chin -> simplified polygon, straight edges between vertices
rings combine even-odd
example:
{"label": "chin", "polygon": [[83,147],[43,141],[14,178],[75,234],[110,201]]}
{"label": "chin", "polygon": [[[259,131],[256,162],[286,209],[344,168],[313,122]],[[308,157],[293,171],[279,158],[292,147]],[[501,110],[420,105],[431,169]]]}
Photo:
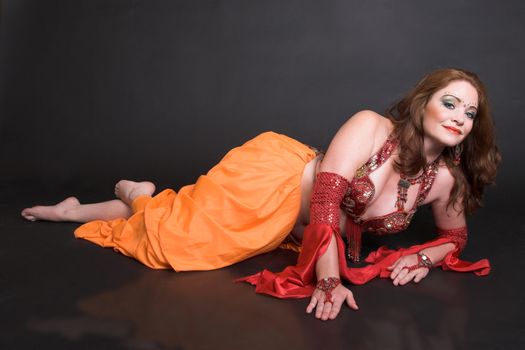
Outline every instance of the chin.
{"label": "chin", "polygon": [[439,141],[446,147],[453,147],[459,144],[464,141],[465,137],[465,135],[454,135],[447,132],[447,134],[440,135]]}
{"label": "chin", "polygon": [[442,142],[445,147],[454,147],[462,142],[460,141],[462,140],[455,139],[457,140],[443,140],[443,142]]}
{"label": "chin", "polygon": [[453,135],[436,135],[432,138],[436,144],[437,145],[439,145],[443,147],[454,147],[459,144],[463,141],[463,138],[460,138],[459,135],[454,137]]}
{"label": "chin", "polygon": [[456,140],[452,141],[448,140],[441,143],[443,143],[443,146],[448,147],[454,147],[461,143],[463,139],[459,140]]}

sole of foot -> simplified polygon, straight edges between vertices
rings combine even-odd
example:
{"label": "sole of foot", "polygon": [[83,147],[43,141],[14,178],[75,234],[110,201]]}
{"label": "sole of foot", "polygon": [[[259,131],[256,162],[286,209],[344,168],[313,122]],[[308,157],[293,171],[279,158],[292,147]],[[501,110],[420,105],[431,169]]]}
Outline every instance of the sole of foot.
{"label": "sole of foot", "polygon": [[128,180],[120,180],[115,186],[115,193],[116,197],[120,199],[127,204],[130,205],[135,198],[141,195],[146,195],[151,196],[155,191],[155,185],[149,181],[137,182],[132,181]]}

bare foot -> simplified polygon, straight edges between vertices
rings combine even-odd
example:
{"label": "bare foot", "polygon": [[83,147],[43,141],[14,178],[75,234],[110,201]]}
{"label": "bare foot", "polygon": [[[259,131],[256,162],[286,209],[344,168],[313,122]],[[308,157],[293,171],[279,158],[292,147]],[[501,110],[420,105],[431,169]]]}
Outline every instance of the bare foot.
{"label": "bare foot", "polygon": [[152,183],[147,181],[141,182],[137,182],[126,180],[121,180],[116,184],[115,189],[115,195],[125,203],[131,206],[132,201],[137,197],[141,195],[146,195],[151,196],[155,191],[155,185]]}
{"label": "bare foot", "polygon": [[30,221],[42,220],[53,221],[69,221],[65,214],[66,210],[71,209],[80,205],[80,203],[77,198],[73,197],[69,197],[64,200],[56,205],[48,206],[35,206],[31,208],[27,208],[22,211],[21,214],[24,218]]}

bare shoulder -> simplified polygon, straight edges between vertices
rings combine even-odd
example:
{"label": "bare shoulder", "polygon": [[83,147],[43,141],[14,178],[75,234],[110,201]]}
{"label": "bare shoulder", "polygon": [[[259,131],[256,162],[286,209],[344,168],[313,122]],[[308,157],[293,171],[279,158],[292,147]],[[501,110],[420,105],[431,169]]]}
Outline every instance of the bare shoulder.
{"label": "bare shoulder", "polygon": [[354,136],[366,138],[375,142],[378,141],[385,141],[392,130],[393,126],[390,120],[375,112],[370,110],[362,110],[351,116],[341,128],[341,131],[345,133],[357,133],[360,135],[352,135]]}
{"label": "bare shoulder", "polygon": [[371,110],[363,110],[356,113],[349,118],[349,121],[366,125],[377,127],[385,126],[389,123],[391,124],[389,120],[376,112]]}
{"label": "bare shoulder", "polygon": [[350,117],[341,127],[337,132],[331,142],[321,166],[321,170],[342,173],[350,179],[358,167],[365,163],[378,147],[377,144],[382,145],[388,136],[392,129],[391,122],[386,118],[375,112],[368,110],[363,110]]}
{"label": "bare shoulder", "polygon": [[340,132],[346,136],[358,139],[361,146],[367,155],[365,161],[379,150],[393,130],[393,125],[390,120],[375,112],[370,110],[362,110],[349,118],[345,124],[341,127]]}

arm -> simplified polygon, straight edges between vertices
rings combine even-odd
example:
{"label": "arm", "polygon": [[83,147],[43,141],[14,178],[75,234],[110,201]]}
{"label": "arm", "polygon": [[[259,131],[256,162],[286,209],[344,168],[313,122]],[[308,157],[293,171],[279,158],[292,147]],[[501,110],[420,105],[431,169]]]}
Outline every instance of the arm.
{"label": "arm", "polygon": [[[310,219],[310,224],[328,224],[334,229],[327,250],[318,258],[315,268],[316,278],[320,280],[327,278],[339,279],[338,253],[335,235],[340,232],[340,203],[348,185],[358,167],[365,163],[373,152],[376,138],[380,144],[387,136],[390,131],[386,126],[382,117],[370,111],[363,111],[353,116],[342,126],[333,139],[324,158],[315,184],[311,202]],[[342,304],[345,300],[351,308],[357,309],[352,293],[340,284],[331,290],[332,300],[328,302],[330,298],[324,291],[317,289],[313,293],[311,301],[307,308],[309,314],[316,307],[316,317],[324,320],[336,317]],[[309,238],[305,234],[305,239]]]}
{"label": "arm", "polygon": [[[377,144],[382,145],[384,141],[388,136],[390,132],[384,123],[385,119],[377,113],[365,110],[357,113],[348,120],[338,131],[331,142],[325,156],[322,161],[319,172],[326,172],[338,174],[346,179],[350,182],[356,170],[369,159],[369,157],[373,154]],[[325,255],[321,256],[316,266],[316,272],[318,279],[337,275],[338,277],[339,273],[337,262],[337,251],[334,237]],[[315,222],[317,213],[315,212],[317,208],[311,208],[310,219],[310,223]]]}
{"label": "arm", "polygon": [[[441,237],[445,231],[459,229],[466,235],[466,220],[461,198],[458,203],[447,207],[450,191],[454,183],[454,178],[446,167],[441,167],[429,197],[431,203],[434,220]],[[402,257],[391,266],[392,273],[391,275],[394,285],[403,285],[412,280],[417,283],[428,274],[429,268],[422,267],[409,271],[404,267],[419,265],[418,254],[423,255],[429,258],[433,265],[441,263],[446,256],[451,252],[463,248],[465,241],[455,239],[451,239],[452,242],[448,242],[440,245],[423,249],[417,254],[413,254]]]}
{"label": "arm", "polygon": [[444,184],[444,189],[439,197],[432,202],[432,208],[434,220],[440,237],[446,237],[451,239],[451,243],[446,243],[442,245],[425,249],[422,252],[431,258],[434,264],[441,263],[445,257],[452,251],[457,250],[462,251],[466,245],[467,235],[467,228],[466,219],[461,196],[458,201],[453,205],[447,206],[450,190],[453,186],[454,180],[447,168],[442,177]]}
{"label": "arm", "polygon": [[[340,273],[344,273],[344,277],[350,281],[354,280],[346,270],[343,241],[339,234],[341,225],[340,214],[340,204],[356,169],[370,157],[376,144],[382,145],[392,128],[390,121],[373,112],[365,111],[357,114],[344,124],[334,138],[327,153],[315,182],[310,204],[310,223],[304,229],[302,248],[295,265],[288,266],[277,274],[267,270],[236,280],[248,282],[256,286],[256,292],[267,294],[280,298],[292,298],[313,297],[306,310],[309,314],[317,306],[316,317],[324,319],[335,318],[344,300],[351,307],[357,309],[351,291],[337,284]],[[323,279],[316,289],[317,277],[333,277],[326,286]],[[369,276],[358,275],[355,280],[361,283]],[[332,293],[332,303],[324,303],[326,297],[330,298]],[[375,276],[381,271],[375,271]],[[344,268],[344,271],[337,271]]]}

